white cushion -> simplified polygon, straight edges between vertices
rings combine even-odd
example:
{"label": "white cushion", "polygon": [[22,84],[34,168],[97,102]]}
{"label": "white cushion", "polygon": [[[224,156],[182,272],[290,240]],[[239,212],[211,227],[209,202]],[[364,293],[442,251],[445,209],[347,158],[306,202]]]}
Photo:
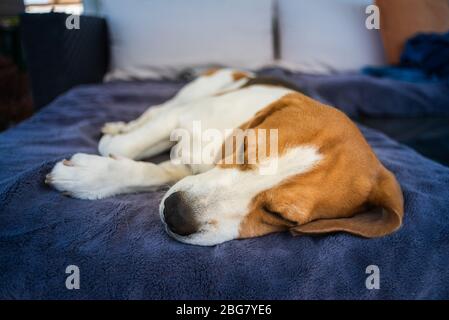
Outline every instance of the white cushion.
{"label": "white cushion", "polygon": [[368,16],[365,12],[367,6],[373,3],[369,0],[278,0],[280,47],[280,55],[281,65],[299,71],[310,73],[330,73],[335,72],[357,70],[367,65],[385,65],[385,59],[379,30],[368,30],[364,24]]}
{"label": "white cushion", "polygon": [[152,78],[173,77],[186,68],[214,65],[219,65],[252,69],[268,64],[273,61],[272,32],[272,0],[144,0],[99,0],[99,13],[107,18],[111,41],[111,69],[107,79]]}

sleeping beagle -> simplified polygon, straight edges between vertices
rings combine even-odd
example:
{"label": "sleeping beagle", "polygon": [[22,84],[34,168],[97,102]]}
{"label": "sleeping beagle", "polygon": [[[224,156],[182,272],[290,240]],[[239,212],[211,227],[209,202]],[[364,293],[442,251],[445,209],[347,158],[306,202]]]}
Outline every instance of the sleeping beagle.
{"label": "sleeping beagle", "polygon": [[[233,239],[253,237],[288,230],[296,234],[317,234],[342,231],[369,238],[389,235],[401,226],[403,215],[403,195],[395,176],[382,165],[354,123],[337,109],[322,104],[285,85],[276,85],[259,81],[253,74],[231,69],[209,70],[186,86],[172,99],[160,105],[151,107],[139,118],[128,123],[118,122],[106,124],[102,130],[104,134],[99,143],[100,155],[76,154],[70,159],[57,163],[46,179],[46,183],[72,197],[83,199],[99,199],[119,194],[151,190],[167,184],[173,184],[160,202],[160,216],[169,235],[182,242],[198,245],[214,245]],[[252,164],[247,161],[250,150],[247,142],[234,144],[230,151],[231,159],[243,154],[243,162],[224,161],[223,147],[230,134],[214,141],[212,151],[215,160],[211,163],[187,163],[170,160],[159,164],[137,161],[169,150],[175,155],[181,143],[170,138],[177,128],[192,133],[189,139],[204,146],[204,137],[194,133],[192,123],[199,120],[204,131],[213,128],[226,133],[229,128],[255,132],[256,136],[265,130],[276,129],[277,137],[275,142],[266,139],[256,140],[256,149],[262,147],[259,141],[264,141],[264,148],[272,149],[276,148],[277,152],[263,157],[256,156]],[[275,164],[276,169],[270,174],[261,174],[259,168]]]}

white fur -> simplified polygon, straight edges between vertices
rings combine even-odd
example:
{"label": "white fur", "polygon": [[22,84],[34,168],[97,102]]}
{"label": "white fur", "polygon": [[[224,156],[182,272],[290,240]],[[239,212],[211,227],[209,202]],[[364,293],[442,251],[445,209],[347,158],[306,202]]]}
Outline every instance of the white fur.
{"label": "white fur", "polygon": [[253,170],[241,171],[235,168],[224,169],[219,167],[198,175],[186,177],[174,185],[165,195],[160,206],[160,214],[163,221],[164,200],[174,192],[183,192],[183,196],[195,211],[194,216],[201,226],[200,231],[187,237],[183,237],[169,232],[173,237],[182,242],[198,245],[215,245],[238,237],[240,224],[248,213],[250,201],[262,191],[267,190],[283,182],[289,178],[310,171],[323,158],[314,146],[299,146],[289,150],[279,158],[270,158],[259,164],[263,166],[271,166],[270,162],[275,161],[278,169],[274,175],[261,175],[257,169]]}
{"label": "white fur", "polygon": [[[212,75],[208,76],[199,77],[186,85],[171,99],[160,105],[151,107],[139,117],[139,118],[128,123],[118,122],[106,123],[102,130],[106,135],[113,135],[130,132],[145,124],[154,117],[159,114],[162,114],[172,108],[181,107],[181,108],[192,102],[221,93],[236,89],[244,85],[249,80],[245,77],[238,81],[233,81],[233,73],[237,71],[233,69],[220,69]],[[100,153],[103,154],[103,150],[100,149]],[[253,76],[252,72],[247,75]],[[104,150],[106,153],[108,150]]]}
{"label": "white fur", "polygon": [[[169,144],[170,134],[173,130],[181,128],[188,130],[192,133],[192,125],[194,121],[200,121],[204,130],[211,128],[221,130],[232,129],[237,127],[249,119],[258,111],[292,91],[284,88],[257,85],[216,96],[206,97],[179,105],[172,105],[164,108],[163,112],[156,113],[148,122],[127,133],[118,135],[104,135],[99,144],[99,152],[104,156],[111,154],[118,155],[134,159],[140,159],[154,155],[169,149],[173,144]],[[155,145],[166,143],[163,148],[154,149]],[[223,142],[217,141],[217,147]]]}

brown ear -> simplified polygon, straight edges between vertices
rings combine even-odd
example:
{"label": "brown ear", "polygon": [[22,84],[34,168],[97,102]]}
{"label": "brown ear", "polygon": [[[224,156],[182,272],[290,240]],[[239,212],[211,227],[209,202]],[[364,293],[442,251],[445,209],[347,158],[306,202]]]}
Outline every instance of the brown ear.
{"label": "brown ear", "polygon": [[351,217],[315,220],[300,226],[295,227],[291,232],[302,234],[318,234],[343,231],[364,237],[371,238],[384,236],[394,232],[401,226],[403,215],[403,197],[401,189],[394,175],[383,167],[380,175],[371,193],[367,202],[372,209],[356,214]]}

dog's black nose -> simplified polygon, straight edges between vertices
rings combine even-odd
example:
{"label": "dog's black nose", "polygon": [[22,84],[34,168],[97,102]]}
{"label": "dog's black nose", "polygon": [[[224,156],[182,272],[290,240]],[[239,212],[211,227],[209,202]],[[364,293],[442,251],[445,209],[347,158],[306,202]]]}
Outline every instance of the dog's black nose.
{"label": "dog's black nose", "polygon": [[195,221],[192,210],[187,203],[183,196],[182,192],[175,192],[166,199],[164,203],[164,219],[169,229],[174,233],[183,236],[187,236],[194,233],[198,231],[199,227],[198,223]]}

